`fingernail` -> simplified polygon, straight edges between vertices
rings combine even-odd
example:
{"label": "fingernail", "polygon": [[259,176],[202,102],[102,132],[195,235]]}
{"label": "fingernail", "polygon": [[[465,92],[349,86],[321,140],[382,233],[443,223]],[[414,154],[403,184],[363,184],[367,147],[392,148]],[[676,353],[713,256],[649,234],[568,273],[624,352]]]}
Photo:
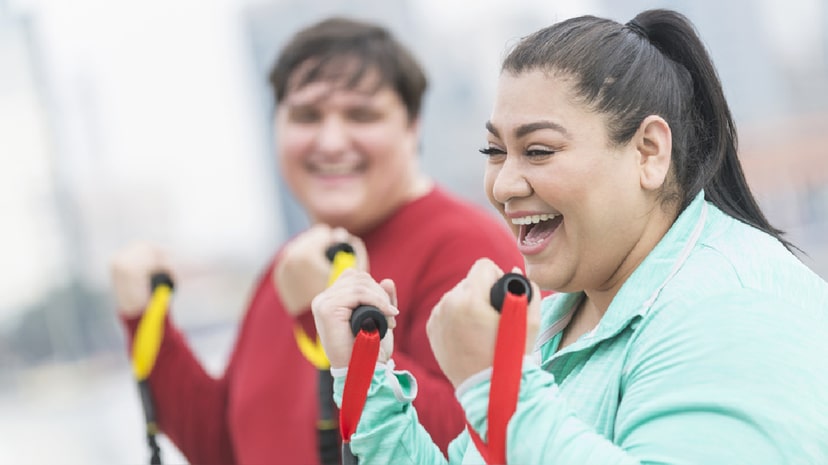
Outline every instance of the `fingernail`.
{"label": "fingernail", "polygon": [[399,314],[399,309],[396,307],[392,305],[390,307],[392,311],[392,315],[396,316],[397,315]]}

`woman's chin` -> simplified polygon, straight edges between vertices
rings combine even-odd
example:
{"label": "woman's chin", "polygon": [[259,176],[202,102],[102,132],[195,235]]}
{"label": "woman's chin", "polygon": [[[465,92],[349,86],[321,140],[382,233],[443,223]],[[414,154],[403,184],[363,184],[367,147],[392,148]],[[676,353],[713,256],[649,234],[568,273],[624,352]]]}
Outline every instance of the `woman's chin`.
{"label": "woman's chin", "polygon": [[542,263],[533,264],[527,261],[525,267],[527,276],[530,280],[538,285],[543,291],[553,291],[560,292],[565,285],[560,276],[556,274],[550,273],[550,266],[547,264],[540,264]]}

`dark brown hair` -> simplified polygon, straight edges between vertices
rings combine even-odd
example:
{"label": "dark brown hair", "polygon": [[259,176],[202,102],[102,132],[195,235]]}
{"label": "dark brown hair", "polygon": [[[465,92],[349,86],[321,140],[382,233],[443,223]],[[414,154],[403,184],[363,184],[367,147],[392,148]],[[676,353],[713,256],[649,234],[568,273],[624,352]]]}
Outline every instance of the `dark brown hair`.
{"label": "dark brown hair", "polygon": [[570,19],[542,29],[522,39],[504,60],[501,70],[515,74],[536,70],[574,77],[577,95],[588,107],[606,115],[611,142],[619,145],[629,142],[646,116],[658,115],[666,120],[672,131],[672,170],[676,180],[663,194],[664,202],[676,202],[680,213],[703,188],[707,200],[729,215],[772,235],[790,249],[792,245],[781,237],[783,233],[768,222],[747,185],[737,153],[736,129],[716,70],[692,23],[681,14],[671,10],[657,9],[642,12],[626,25],[607,19],[586,16]]}
{"label": "dark brown hair", "polygon": [[385,28],[376,24],[340,17],[333,17],[311,25],[297,32],[281,51],[269,75],[269,81],[278,104],[290,90],[317,81],[336,81],[349,88],[357,86],[368,72],[377,71],[379,78],[377,88],[388,85],[398,94],[406,107],[409,119],[413,120],[419,117],[423,98],[428,83],[424,70],[408,49],[404,46]]}

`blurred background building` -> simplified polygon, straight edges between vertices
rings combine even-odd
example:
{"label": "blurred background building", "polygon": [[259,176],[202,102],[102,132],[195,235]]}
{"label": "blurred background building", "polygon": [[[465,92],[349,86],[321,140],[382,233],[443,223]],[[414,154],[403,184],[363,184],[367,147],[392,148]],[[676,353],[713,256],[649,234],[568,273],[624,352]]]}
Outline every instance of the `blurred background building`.
{"label": "blurred background building", "polygon": [[[255,276],[283,240],[304,226],[306,221],[278,179],[271,128],[273,101],[265,82],[269,67],[283,41],[302,25],[332,13],[379,20],[391,27],[418,55],[429,71],[431,83],[424,110],[423,162],[427,171],[454,191],[483,205],[481,145],[501,58],[516,38],[555,21],[584,13],[626,21],[645,8],[670,7],[685,13],[695,22],[716,63],[737,123],[746,175],[772,223],[789,232],[788,238],[802,249],[804,263],[828,279],[828,5],[821,0],[569,1],[307,0],[260,1],[246,0],[148,0],[140,3],[117,0],[0,0],[0,264],[0,404],[0,463],[147,463],[142,414],[108,287],[108,257],[118,248],[136,239],[155,241],[170,251],[180,272],[173,314],[209,368],[220,374]],[[184,461],[170,443],[163,443],[166,464]]]}

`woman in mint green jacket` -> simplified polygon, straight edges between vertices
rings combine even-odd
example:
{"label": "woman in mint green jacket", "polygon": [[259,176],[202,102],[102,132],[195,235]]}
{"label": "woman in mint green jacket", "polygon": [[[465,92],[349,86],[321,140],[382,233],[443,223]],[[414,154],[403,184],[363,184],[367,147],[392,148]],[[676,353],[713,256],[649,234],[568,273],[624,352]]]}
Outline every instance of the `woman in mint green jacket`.
{"label": "woman in mint green jacket", "polygon": [[[513,228],[531,281],[557,293],[529,305],[530,323],[539,312],[540,329],[528,328],[535,347],[524,361],[517,408],[507,426],[506,463],[572,465],[597,464],[828,464],[828,284],[796,259],[791,246],[762,214],[744,179],[736,149],[736,130],[714,67],[691,23],[677,12],[650,9],[625,25],[589,16],[563,21],[522,39],[505,59],[483,151],[487,158],[485,186],[489,199]],[[470,428],[486,441],[491,361],[499,316],[490,308],[488,291],[504,271],[483,259],[436,305],[428,325],[430,343],[443,371],[454,384],[469,427],[451,445],[446,460],[420,426],[411,404],[417,384],[407,373],[392,371],[393,330],[385,339],[359,425],[349,445],[361,464],[485,463],[469,434]],[[313,301],[313,313],[336,377],[335,400],[340,403],[353,340],[347,320],[356,304],[373,304],[387,315],[392,329],[397,311],[393,282],[376,283],[364,274],[350,272]]]}

